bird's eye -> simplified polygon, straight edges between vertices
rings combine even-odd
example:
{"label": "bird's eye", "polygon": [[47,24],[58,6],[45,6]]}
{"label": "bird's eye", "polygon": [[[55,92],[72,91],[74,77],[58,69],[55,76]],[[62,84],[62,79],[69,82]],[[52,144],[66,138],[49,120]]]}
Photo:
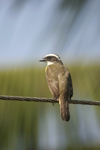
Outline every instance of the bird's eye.
{"label": "bird's eye", "polygon": [[48,58],[50,61],[51,57],[51,56],[49,56]]}

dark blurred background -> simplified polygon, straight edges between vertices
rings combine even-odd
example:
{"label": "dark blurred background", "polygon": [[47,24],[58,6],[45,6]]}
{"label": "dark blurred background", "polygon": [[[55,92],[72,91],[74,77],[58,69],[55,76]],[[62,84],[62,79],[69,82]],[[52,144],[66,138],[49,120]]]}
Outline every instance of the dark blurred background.
{"label": "dark blurred background", "polygon": [[[52,97],[47,86],[44,71],[46,64],[37,62],[47,54],[51,53],[55,53],[59,55],[71,73],[73,82],[74,94],[73,99],[86,100],[93,100],[100,101],[100,0],[8,0],[1,0],[0,3],[0,95],[29,96],[50,98]],[[71,119],[68,123],[61,120],[59,105],[52,106],[52,104],[40,103],[32,102],[0,101],[0,150],[68,150],[78,149],[83,150],[96,150],[100,149],[100,108],[96,106],[92,106],[70,105]]]}

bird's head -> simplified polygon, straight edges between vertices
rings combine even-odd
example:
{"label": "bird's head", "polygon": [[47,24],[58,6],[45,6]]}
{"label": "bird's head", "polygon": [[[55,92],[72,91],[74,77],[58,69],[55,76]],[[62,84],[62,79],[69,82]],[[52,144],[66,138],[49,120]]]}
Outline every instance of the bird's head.
{"label": "bird's head", "polygon": [[60,58],[57,54],[50,54],[46,55],[42,60],[41,58],[40,62],[46,62],[48,64],[46,65],[51,65],[55,63],[62,63],[61,59]]}

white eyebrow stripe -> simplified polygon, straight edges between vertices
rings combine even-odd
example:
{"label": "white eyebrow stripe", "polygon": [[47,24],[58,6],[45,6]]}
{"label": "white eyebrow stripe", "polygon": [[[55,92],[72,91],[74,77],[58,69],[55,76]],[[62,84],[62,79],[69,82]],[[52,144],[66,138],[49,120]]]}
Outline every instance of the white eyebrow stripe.
{"label": "white eyebrow stripe", "polygon": [[44,57],[53,56],[59,59],[59,58],[60,57],[55,54],[49,54]]}

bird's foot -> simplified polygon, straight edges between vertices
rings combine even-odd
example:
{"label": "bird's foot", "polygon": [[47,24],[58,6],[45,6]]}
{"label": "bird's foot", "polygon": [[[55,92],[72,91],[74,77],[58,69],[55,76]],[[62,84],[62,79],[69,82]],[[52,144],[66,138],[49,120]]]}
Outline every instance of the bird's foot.
{"label": "bird's foot", "polygon": [[[52,104],[54,106],[55,106],[53,102]],[[55,99],[53,96],[52,99]]]}
{"label": "bird's foot", "polygon": [[53,102],[52,104],[54,106],[55,106]]}

